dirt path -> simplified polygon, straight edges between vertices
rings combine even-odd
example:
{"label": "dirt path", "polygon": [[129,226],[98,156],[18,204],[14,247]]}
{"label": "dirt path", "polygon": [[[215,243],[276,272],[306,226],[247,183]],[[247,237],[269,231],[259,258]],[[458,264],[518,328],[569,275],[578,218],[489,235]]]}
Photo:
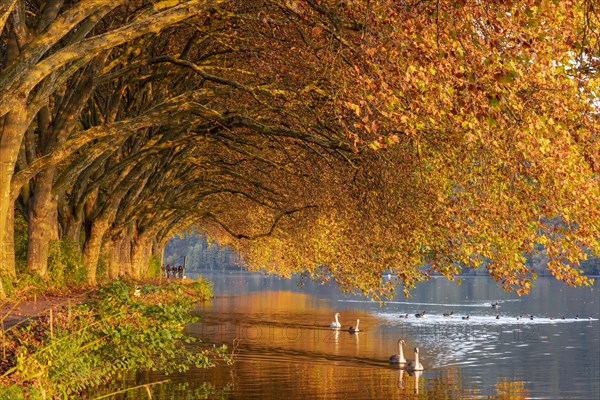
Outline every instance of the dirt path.
{"label": "dirt path", "polygon": [[76,293],[59,296],[49,296],[51,295],[36,296],[31,299],[20,301],[8,300],[0,304],[0,319],[5,330],[15,326],[26,322],[31,319],[48,314],[51,309],[56,310],[67,305],[80,303],[86,299],[87,292],[82,293]]}
{"label": "dirt path", "polygon": [[[20,301],[10,300],[0,301],[0,322],[5,330],[18,325],[23,324],[32,319],[49,314],[50,309],[56,310],[62,307],[66,307],[70,304],[78,304],[86,300],[88,295],[94,292],[98,288],[92,289],[87,289],[73,290],[72,292],[61,295],[39,295]],[[164,280],[160,278],[153,278],[138,282],[139,286],[146,283],[154,285],[160,285]]]}

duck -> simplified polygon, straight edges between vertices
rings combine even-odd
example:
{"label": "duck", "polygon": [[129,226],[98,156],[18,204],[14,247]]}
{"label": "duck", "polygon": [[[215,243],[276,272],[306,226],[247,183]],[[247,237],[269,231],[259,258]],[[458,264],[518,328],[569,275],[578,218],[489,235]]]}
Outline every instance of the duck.
{"label": "duck", "polygon": [[358,318],[356,321],[356,327],[351,326],[348,330],[350,333],[354,333],[359,332],[359,324],[360,320]]}
{"label": "duck", "polygon": [[425,311],[421,312],[423,313],[416,313],[415,316],[417,318],[423,318],[425,315]]}
{"label": "duck", "polygon": [[443,313],[443,316],[448,317],[450,317],[454,314],[452,310],[451,312],[447,313]]}
{"label": "duck", "polygon": [[339,313],[335,313],[335,321],[331,322],[330,324],[330,328],[336,329],[340,329],[341,328],[341,324],[338,319],[340,315]]}
{"label": "duck", "polygon": [[534,316],[532,315],[530,315],[530,320],[533,320],[534,318]]}
{"label": "duck", "polygon": [[470,318],[470,316],[468,315],[464,316],[461,318],[464,320],[469,320]]}
{"label": "duck", "polygon": [[400,313],[399,318],[408,318],[409,314],[407,313],[405,314],[401,314]]}
{"label": "duck", "polygon": [[424,370],[423,366],[419,361],[419,351],[418,347],[415,347],[414,352],[415,355],[415,359],[410,361],[406,364],[406,367],[407,371],[420,371]]}
{"label": "duck", "polygon": [[406,364],[406,360],[403,353],[403,346],[406,342],[402,339],[398,339],[398,354],[393,354],[393,355],[389,357],[389,363],[402,365]]}
{"label": "duck", "polygon": [[500,316],[498,315],[496,315],[496,319],[500,319]]}
{"label": "duck", "polygon": [[499,308],[500,306],[497,300],[496,302],[495,302],[491,304],[492,308]]}

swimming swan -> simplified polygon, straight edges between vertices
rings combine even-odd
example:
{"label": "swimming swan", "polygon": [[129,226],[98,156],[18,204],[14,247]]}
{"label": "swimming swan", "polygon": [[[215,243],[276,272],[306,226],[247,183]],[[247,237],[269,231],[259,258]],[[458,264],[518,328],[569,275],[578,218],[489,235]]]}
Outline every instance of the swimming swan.
{"label": "swimming swan", "polygon": [[402,339],[398,339],[398,347],[399,351],[398,354],[393,354],[389,359],[389,363],[394,364],[399,364],[401,365],[406,364],[406,360],[403,353],[403,346],[406,342]]}
{"label": "swimming swan", "polygon": [[341,314],[337,313],[335,315],[335,321],[331,322],[330,324],[330,328],[338,329],[341,328],[341,324],[338,319],[338,318],[340,315]]}
{"label": "swimming swan", "polygon": [[356,327],[352,327],[352,326],[348,329],[350,333],[360,332],[359,331],[359,324],[360,320],[358,318],[356,321]]}
{"label": "swimming swan", "polygon": [[420,371],[424,370],[423,366],[419,361],[419,351],[418,347],[415,347],[414,352],[415,355],[415,359],[410,361],[406,364],[406,369],[409,371]]}

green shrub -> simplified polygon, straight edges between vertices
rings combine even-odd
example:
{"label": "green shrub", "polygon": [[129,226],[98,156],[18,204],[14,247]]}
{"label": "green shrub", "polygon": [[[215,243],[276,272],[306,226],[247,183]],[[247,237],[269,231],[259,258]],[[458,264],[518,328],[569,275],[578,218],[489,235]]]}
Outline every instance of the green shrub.
{"label": "green shrub", "polygon": [[87,275],[83,263],[82,255],[77,246],[73,243],[67,240],[51,241],[48,260],[49,286],[60,290],[75,286],[79,286],[85,284]]}
{"label": "green shrub", "polygon": [[25,269],[27,258],[28,228],[28,224],[23,216],[20,211],[15,210],[14,221],[14,242],[15,262],[15,266],[18,271],[22,271]]}
{"label": "green shrub", "polygon": [[152,278],[156,278],[161,276],[162,273],[161,268],[161,263],[159,259],[154,255],[150,257],[148,272],[148,277]]}
{"label": "green shrub", "polygon": [[52,398],[70,398],[105,384],[118,373],[145,370],[163,371],[167,373],[188,370],[190,366],[207,367],[214,365],[215,358],[230,361],[226,353],[226,347],[203,349],[192,344],[197,340],[184,333],[185,325],[197,319],[188,312],[193,304],[210,296],[209,285],[205,282],[170,281],[160,286],[147,285],[134,287],[126,282],[119,280],[98,289],[87,303],[55,313],[52,336],[47,318],[39,319],[21,330],[7,331],[6,338],[7,362],[2,363],[0,385],[0,398],[29,399]]}

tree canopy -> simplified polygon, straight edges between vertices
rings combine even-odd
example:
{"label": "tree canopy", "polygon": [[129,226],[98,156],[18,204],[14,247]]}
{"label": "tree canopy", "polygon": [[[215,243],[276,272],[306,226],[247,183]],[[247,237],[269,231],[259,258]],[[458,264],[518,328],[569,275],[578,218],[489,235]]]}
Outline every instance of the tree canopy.
{"label": "tree canopy", "polygon": [[[14,210],[28,221],[27,270],[48,280],[52,274],[47,262],[53,241],[70,241],[81,253],[88,284],[122,275],[145,277],[152,254],[158,258],[171,235],[193,227],[242,252],[250,267],[283,274],[304,273],[315,279],[334,279],[339,285],[377,297],[391,295],[398,285],[407,290],[434,272],[452,279],[465,268],[483,268],[506,289],[527,293],[537,275],[525,263],[526,257],[545,251],[550,273],[571,286],[591,283],[578,267],[580,261],[600,254],[600,163],[599,112],[600,18],[595,1],[478,1],[178,0],[64,1],[0,0],[0,215],[1,271],[6,282],[24,273],[14,266]],[[392,270],[398,279],[384,283],[381,273]]]}

